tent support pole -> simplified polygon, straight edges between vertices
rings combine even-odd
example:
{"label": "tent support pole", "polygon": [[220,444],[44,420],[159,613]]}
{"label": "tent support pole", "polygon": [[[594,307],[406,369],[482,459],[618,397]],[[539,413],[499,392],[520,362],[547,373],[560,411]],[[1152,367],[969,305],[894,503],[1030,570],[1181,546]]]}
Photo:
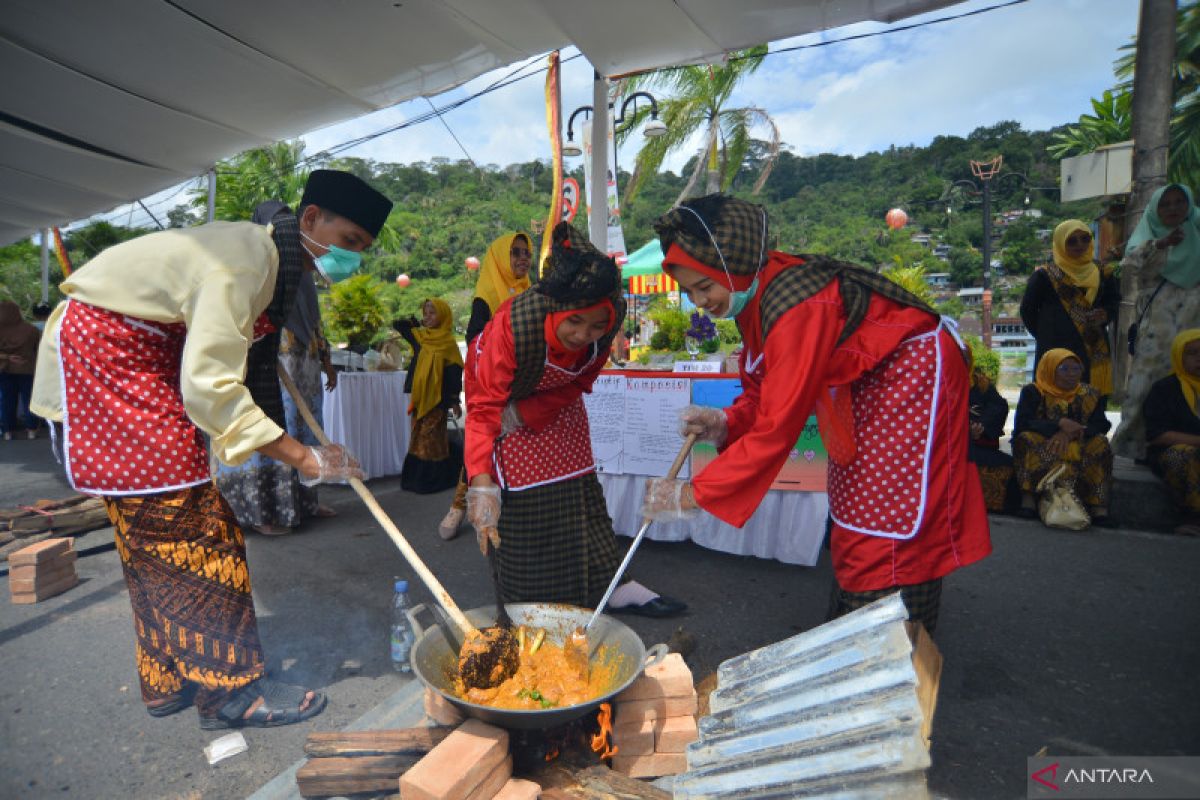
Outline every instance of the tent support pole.
{"label": "tent support pole", "polygon": [[207,186],[208,190],[207,199],[207,222],[212,223],[215,219],[216,174],[215,167],[209,170],[207,176]]}
{"label": "tent support pole", "polygon": [[602,252],[608,253],[607,219],[608,215],[607,181],[608,157],[607,151],[608,143],[607,131],[609,126],[608,83],[607,78],[594,71],[592,114],[591,124],[592,154],[591,185],[587,187],[590,196],[589,237],[593,245]]}

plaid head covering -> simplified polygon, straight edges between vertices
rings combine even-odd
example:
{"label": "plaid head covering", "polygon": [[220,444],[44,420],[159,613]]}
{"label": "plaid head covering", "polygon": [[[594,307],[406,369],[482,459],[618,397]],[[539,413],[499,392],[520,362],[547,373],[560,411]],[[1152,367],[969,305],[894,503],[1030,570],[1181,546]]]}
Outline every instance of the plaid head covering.
{"label": "plaid head covering", "polygon": [[711,194],[682,204],[671,209],[654,223],[664,254],[674,243],[695,259],[714,268],[723,266],[732,275],[753,276],[767,260],[768,222],[766,212],[761,206],[721,194]]}
{"label": "plaid head covering", "polygon": [[551,313],[587,307],[605,299],[611,300],[615,313],[610,328],[595,345],[598,357],[606,354],[616,333],[623,323],[626,309],[622,288],[620,271],[613,259],[596,249],[587,238],[567,222],[561,222],[552,231],[552,247],[543,269],[543,276],[534,287],[513,299],[510,312],[517,363],[511,396],[519,400],[532,394],[542,377],[546,356],[546,346],[544,326],[546,316]]}

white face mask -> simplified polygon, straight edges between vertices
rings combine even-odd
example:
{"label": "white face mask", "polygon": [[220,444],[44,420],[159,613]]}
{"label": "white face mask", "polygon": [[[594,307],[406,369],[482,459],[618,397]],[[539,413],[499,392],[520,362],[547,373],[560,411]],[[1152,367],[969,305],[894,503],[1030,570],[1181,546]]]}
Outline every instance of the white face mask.
{"label": "white face mask", "polygon": [[719,317],[726,319],[732,319],[742,312],[749,302],[754,296],[758,288],[758,279],[763,261],[767,236],[767,222],[765,210],[760,210],[763,220],[763,236],[760,244],[759,267],[756,271],[752,282],[747,290],[739,291],[734,288],[731,276],[724,259],[723,254],[714,236],[702,217],[694,210],[687,206],[678,206],[679,209],[688,211],[696,217],[708,235],[721,261],[722,270],[725,272],[731,295],[729,309]]}

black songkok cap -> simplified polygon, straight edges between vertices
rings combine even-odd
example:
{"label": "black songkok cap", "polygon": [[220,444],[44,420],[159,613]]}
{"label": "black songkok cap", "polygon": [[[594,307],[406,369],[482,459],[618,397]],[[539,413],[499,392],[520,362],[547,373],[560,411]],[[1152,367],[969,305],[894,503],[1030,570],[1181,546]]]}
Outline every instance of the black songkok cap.
{"label": "black songkok cap", "polygon": [[307,181],[300,206],[311,204],[344,217],[360,226],[374,237],[378,235],[393,206],[392,201],[349,172],[322,169],[311,172]]}

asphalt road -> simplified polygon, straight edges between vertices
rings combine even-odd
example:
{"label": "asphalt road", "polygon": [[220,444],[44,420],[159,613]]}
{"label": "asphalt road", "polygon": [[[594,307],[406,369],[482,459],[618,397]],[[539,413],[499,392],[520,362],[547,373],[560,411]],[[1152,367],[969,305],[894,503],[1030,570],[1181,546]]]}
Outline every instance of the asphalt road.
{"label": "asphalt road", "polygon": [[[161,720],[143,711],[133,666],[133,631],[120,566],[107,529],[78,540],[80,586],[34,607],[0,604],[0,798],[244,798],[299,758],[308,731],[342,729],[410,680],[393,672],[387,657],[388,610],[393,576],[413,577],[398,552],[347,488],[322,488],[323,497],[342,513],[333,520],[315,520],[294,536],[248,539],[251,573],[268,667],[289,681],[322,687],[330,696],[329,709],[306,724],[245,732],[250,751],[209,767],[201,749],[219,734],[201,731],[191,710]],[[947,578],[936,640],[946,659],[935,723],[930,785],[937,793],[964,800],[1025,797],[1025,758],[1046,747],[1049,754],[1200,755],[1200,684],[1193,675],[1200,658],[1200,541],[1132,531],[1051,532],[1034,523],[993,517],[994,556]],[[680,624],[697,638],[698,646],[688,660],[698,679],[714,670],[721,660],[821,624],[826,611],[832,574],[826,557],[813,569],[718,553],[690,544],[645,543],[632,568],[642,583],[690,602],[690,615],[671,622],[624,617],[648,644],[667,640]],[[490,604],[490,581],[471,534],[443,543],[434,530],[450,498],[402,493],[396,479],[380,479],[370,487],[457,601],[466,608]],[[0,442],[0,508],[70,493],[49,456],[46,440]],[[429,599],[418,583],[416,599]]]}

